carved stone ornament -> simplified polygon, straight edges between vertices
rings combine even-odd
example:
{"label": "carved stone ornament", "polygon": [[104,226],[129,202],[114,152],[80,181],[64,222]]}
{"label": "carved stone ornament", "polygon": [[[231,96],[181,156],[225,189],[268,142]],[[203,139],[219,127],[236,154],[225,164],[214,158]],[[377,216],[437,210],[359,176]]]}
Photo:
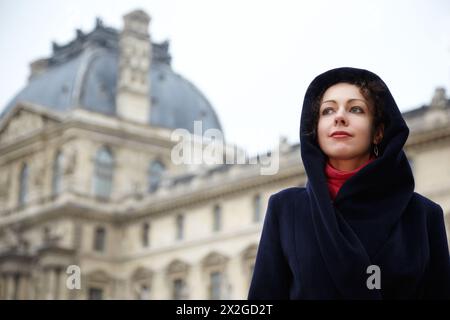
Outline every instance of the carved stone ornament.
{"label": "carved stone ornament", "polygon": [[0,199],[6,199],[9,197],[9,193],[11,178],[11,171],[10,171],[6,168],[4,168],[4,172],[3,170],[0,174]]}
{"label": "carved stone ornament", "polygon": [[37,187],[42,187],[43,185],[46,169],[46,164],[44,158],[41,157],[37,159],[32,163],[33,186]]}
{"label": "carved stone ornament", "polygon": [[38,129],[43,128],[44,122],[41,116],[32,113],[27,111],[21,110],[13,117],[7,125],[4,131],[0,137],[0,142],[3,142],[7,140],[12,140],[29,133]]}
{"label": "carved stone ornament", "polygon": [[65,153],[63,158],[64,170],[63,168],[64,175],[69,175],[74,174],[77,163],[77,153],[75,148],[69,148]]}

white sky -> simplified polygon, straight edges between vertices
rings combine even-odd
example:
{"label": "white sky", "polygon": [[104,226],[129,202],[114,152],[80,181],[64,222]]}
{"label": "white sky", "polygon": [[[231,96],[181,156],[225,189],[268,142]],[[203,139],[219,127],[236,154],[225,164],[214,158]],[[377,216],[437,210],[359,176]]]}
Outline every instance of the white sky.
{"label": "white sky", "polygon": [[307,86],[316,75],[332,68],[346,66],[365,68],[378,74],[388,85],[401,110],[405,111],[429,102],[437,85],[445,87],[449,96],[450,88],[450,0],[325,1],[249,0],[144,0],[64,0],[0,0],[0,111],[26,83],[31,60],[51,56],[51,40],[63,45],[74,38],[76,27],[88,33],[94,28],[96,16],[101,17],[105,25],[121,29],[123,15],[134,9],[141,8],[151,15],[150,32],[154,42],[169,39],[173,70],[193,82],[207,97],[218,114],[227,140],[246,149],[251,153],[265,151],[277,144],[280,134],[288,137],[290,143],[297,143],[302,102]]}

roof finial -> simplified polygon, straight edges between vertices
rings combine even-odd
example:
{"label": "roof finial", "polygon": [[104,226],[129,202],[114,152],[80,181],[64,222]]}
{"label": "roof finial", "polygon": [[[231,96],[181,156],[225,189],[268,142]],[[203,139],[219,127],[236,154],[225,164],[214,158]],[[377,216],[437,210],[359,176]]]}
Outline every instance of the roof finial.
{"label": "roof finial", "polygon": [[433,96],[431,103],[431,107],[440,108],[445,108],[446,104],[446,93],[445,88],[441,87],[437,87]]}
{"label": "roof finial", "polygon": [[83,38],[84,36],[84,34],[81,29],[76,29],[76,38],[79,39]]}
{"label": "roof finial", "polygon": [[100,17],[96,17],[96,28],[103,28],[103,21]]}
{"label": "roof finial", "polygon": [[53,52],[55,52],[59,50],[60,48],[60,47],[57,43],[56,41],[52,41],[52,48]]}

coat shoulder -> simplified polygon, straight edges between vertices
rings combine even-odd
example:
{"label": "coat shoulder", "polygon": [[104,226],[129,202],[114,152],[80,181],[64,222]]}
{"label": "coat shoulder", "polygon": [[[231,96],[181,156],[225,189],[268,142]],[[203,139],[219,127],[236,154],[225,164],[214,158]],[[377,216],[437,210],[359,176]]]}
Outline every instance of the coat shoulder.
{"label": "coat shoulder", "polygon": [[414,191],[413,196],[413,200],[416,205],[418,204],[422,206],[425,210],[426,209],[430,210],[430,212],[439,213],[443,211],[441,206],[437,203],[426,197]]}
{"label": "coat shoulder", "polygon": [[307,192],[305,188],[301,187],[290,187],[279,191],[271,195],[269,202],[272,206],[277,208],[279,218],[288,219],[287,221],[293,217],[294,212],[297,214],[302,214],[304,210],[297,210],[300,208],[305,207],[304,204],[308,202]]}
{"label": "coat shoulder", "polygon": [[424,196],[418,193],[414,192],[413,195],[414,206],[416,207],[426,214],[426,219],[430,225],[435,225],[436,223],[440,224],[444,219],[444,213],[442,208],[439,204]]}
{"label": "coat shoulder", "polygon": [[295,200],[299,199],[305,195],[306,195],[306,188],[302,187],[290,187],[279,191],[271,195],[271,198],[278,202],[278,201],[287,202],[285,201]]}

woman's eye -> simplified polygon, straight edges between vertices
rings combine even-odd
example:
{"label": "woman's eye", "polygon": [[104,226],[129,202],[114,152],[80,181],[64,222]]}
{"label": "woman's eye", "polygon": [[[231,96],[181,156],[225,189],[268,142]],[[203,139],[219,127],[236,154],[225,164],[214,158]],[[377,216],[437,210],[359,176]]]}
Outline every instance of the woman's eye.
{"label": "woman's eye", "polygon": [[361,107],[355,106],[351,108],[351,112],[353,110],[357,110],[358,113],[362,113],[363,111]]}
{"label": "woman's eye", "polygon": [[330,114],[329,113],[329,111],[332,111],[332,108],[326,108],[322,111],[322,115]]}

